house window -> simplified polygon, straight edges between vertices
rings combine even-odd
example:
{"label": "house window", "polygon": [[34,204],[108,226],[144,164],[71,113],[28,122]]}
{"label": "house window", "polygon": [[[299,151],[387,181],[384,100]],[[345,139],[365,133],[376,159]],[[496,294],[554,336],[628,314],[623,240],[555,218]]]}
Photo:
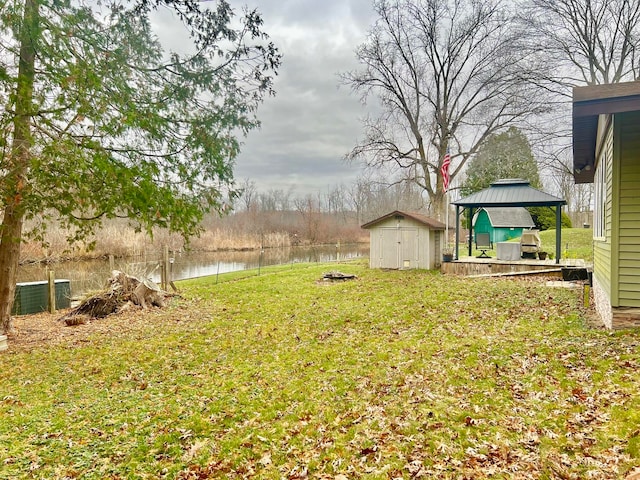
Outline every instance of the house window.
{"label": "house window", "polygon": [[607,139],[607,145],[603,149],[597,166],[594,178],[594,205],[593,238],[604,240],[606,236],[607,193],[607,174],[611,165],[611,158],[610,139]]}

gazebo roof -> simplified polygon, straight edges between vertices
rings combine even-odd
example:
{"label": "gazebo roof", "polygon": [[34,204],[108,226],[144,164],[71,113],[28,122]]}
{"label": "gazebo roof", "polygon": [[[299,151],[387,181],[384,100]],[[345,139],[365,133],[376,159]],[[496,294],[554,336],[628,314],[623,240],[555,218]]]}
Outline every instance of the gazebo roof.
{"label": "gazebo roof", "polygon": [[510,207],[543,206],[558,206],[566,204],[565,200],[546,193],[531,187],[529,181],[522,179],[502,179],[492,183],[490,187],[466,197],[453,202],[452,204],[468,208],[485,207]]}

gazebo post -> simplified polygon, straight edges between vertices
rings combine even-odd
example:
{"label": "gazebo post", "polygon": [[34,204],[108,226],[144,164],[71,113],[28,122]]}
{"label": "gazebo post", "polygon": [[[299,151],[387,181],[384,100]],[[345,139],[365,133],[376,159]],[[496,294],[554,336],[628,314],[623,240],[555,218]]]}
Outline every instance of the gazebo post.
{"label": "gazebo post", "polygon": [[472,256],[473,233],[473,219],[474,209],[473,207],[469,207],[469,229],[468,252],[468,256]]}
{"label": "gazebo post", "polygon": [[556,207],[556,264],[560,264],[561,252],[561,205],[557,204]]}
{"label": "gazebo post", "polygon": [[460,207],[456,205],[456,220],[455,241],[455,260],[459,259],[459,219],[460,214],[459,209]]}

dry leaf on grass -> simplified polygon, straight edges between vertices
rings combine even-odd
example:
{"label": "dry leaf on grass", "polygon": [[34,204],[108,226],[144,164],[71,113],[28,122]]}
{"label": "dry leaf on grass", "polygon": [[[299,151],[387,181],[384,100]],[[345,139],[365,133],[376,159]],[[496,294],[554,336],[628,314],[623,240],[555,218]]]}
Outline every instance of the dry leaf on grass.
{"label": "dry leaf on grass", "polygon": [[9,337],[9,351],[20,351],[62,344],[80,344],[88,342],[90,338],[96,335],[108,335],[112,337],[126,337],[134,331],[143,329],[151,322],[156,320],[163,311],[150,309],[144,310],[136,306],[119,314],[111,315],[101,319],[85,319],[85,323],[72,326],[67,326],[59,320],[64,311],[59,311],[53,315],[47,312],[37,314],[14,317],[13,325],[15,330]]}

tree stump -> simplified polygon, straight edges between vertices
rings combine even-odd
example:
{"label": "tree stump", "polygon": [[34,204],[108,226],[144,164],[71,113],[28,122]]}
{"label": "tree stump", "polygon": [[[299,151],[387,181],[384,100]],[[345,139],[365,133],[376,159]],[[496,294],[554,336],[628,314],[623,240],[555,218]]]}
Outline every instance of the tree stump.
{"label": "tree stump", "polygon": [[86,318],[101,318],[121,311],[129,305],[134,304],[146,309],[150,305],[162,308],[165,304],[165,298],[166,292],[162,291],[159,286],[150,280],[137,278],[120,271],[114,270],[108,282],[109,287],[107,291],[97,294],[86,299],[77,307],[59,319],[69,326],[86,323]]}
{"label": "tree stump", "polygon": [[164,293],[157,284],[147,279],[143,279],[138,284],[133,291],[131,297],[133,303],[142,306],[143,308],[147,308],[147,303],[161,308],[165,306],[164,297]]}

